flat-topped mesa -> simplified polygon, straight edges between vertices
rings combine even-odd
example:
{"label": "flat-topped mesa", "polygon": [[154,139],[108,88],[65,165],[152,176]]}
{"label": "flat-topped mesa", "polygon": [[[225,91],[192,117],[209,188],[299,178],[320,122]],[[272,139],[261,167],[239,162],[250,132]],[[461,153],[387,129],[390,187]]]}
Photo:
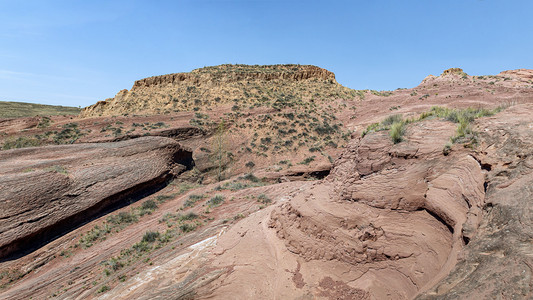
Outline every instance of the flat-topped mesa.
{"label": "flat-topped mesa", "polygon": [[310,79],[327,80],[333,83],[336,82],[334,73],[318,67],[310,65],[266,65],[262,66],[258,65],[253,66],[245,65],[227,65],[207,67],[196,69],[189,73],[176,73],[150,77],[135,81],[133,88],[149,87],[157,85],[168,84],[174,84],[183,82],[198,85],[203,83],[212,84],[221,84],[231,82],[246,80],[287,80],[298,81]]}
{"label": "flat-topped mesa", "polygon": [[312,99],[321,100],[336,98],[355,98],[355,91],[338,84],[333,72],[311,65],[229,65],[223,65],[200,68],[187,73],[177,73],[146,78],[136,81],[131,90],[122,90],[114,97],[85,108],[81,113],[80,117],[109,116],[133,113],[148,114],[165,114],[184,111],[197,111],[201,109],[213,108],[222,105],[252,106],[257,105],[270,105],[280,99],[296,99],[307,101]]}

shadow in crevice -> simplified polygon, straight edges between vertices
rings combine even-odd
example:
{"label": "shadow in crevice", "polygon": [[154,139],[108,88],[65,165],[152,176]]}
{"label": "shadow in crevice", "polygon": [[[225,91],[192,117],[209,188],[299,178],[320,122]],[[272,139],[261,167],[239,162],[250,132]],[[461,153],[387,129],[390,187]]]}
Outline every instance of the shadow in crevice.
{"label": "shadow in crevice", "polygon": [[438,221],[444,225],[446,226],[453,236],[454,232],[454,228],[443,219],[435,213],[427,209],[423,208],[420,210],[424,210],[427,212]]}

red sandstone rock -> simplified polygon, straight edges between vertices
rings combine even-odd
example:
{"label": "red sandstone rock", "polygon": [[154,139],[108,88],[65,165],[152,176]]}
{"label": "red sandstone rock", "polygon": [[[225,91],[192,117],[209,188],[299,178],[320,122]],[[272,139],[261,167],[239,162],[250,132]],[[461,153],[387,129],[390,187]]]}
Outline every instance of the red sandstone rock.
{"label": "red sandstone rock", "polygon": [[[410,299],[454,299],[531,298],[532,258],[531,182],[533,149],[531,92],[530,83],[507,74],[480,78],[453,70],[437,77],[429,77],[417,88],[395,91],[389,97],[366,93],[365,99],[345,103],[358,106],[354,113],[347,109],[336,114],[352,132],[352,139],[335,162],[330,175],[325,180],[288,182],[238,191],[216,191],[226,196],[227,202],[209,213],[200,205],[191,210],[210,219],[198,231],[181,236],[174,242],[150,254],[150,263],[134,262],[115,275],[104,277],[100,263],[113,257],[139,240],[147,229],[164,231],[166,224],[160,222],[164,215],[181,209],[188,196],[180,196],[168,201],[163,209],[91,249],[81,250],[68,259],[53,259],[52,254],[68,247],[75,235],[85,233],[93,224],[80,228],[25,257],[0,264],[0,269],[35,270],[0,293],[6,299],[45,297],[57,291],[65,298],[142,299],[162,298],[237,299]],[[394,145],[385,130],[360,136],[368,124],[380,121],[393,113],[413,117],[435,105],[454,107],[492,107],[519,103],[494,116],[479,119],[471,124],[479,142],[472,149],[457,143],[446,156],[442,149],[456,130],[456,124],[435,118],[409,124],[403,142]],[[270,179],[301,176],[317,171],[328,172],[326,164],[297,167],[279,172],[268,168],[280,160],[269,157],[256,166],[263,168],[256,174]],[[274,204],[260,209],[256,198],[259,193],[266,193]],[[199,188],[195,193],[213,193],[219,182]],[[59,173],[55,184],[60,188],[65,176]],[[103,285],[112,288],[107,293],[97,293]],[[124,282],[118,281],[118,274],[126,276]],[[98,280],[96,286],[91,286],[91,280]]]}
{"label": "red sandstone rock", "polygon": [[0,152],[0,259],[10,255],[20,255],[39,246],[53,238],[115,207],[123,206],[140,197],[148,190],[155,189],[173,176],[190,167],[192,163],[191,152],[183,148],[176,142],[168,138],[154,137],[145,137],[127,141],[114,143],[82,144],[9,150]]}

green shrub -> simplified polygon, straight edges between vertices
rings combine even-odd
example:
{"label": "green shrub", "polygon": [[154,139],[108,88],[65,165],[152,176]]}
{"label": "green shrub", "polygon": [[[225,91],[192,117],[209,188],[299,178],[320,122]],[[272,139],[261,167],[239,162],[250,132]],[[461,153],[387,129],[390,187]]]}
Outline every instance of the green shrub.
{"label": "green shrub", "polygon": [[429,117],[433,116],[433,113],[430,111],[425,112],[421,113],[418,119],[418,121],[421,121]]}
{"label": "green shrub", "polygon": [[160,235],[159,242],[165,244],[163,243],[168,243],[173,238],[175,234],[174,230],[167,230],[161,237]]}
{"label": "green shrub", "polygon": [[45,128],[49,126],[50,126],[51,120],[50,118],[45,116],[41,118],[38,125],[36,126],[39,128]]}
{"label": "green shrub", "polygon": [[147,252],[151,250],[152,249],[148,242],[142,241],[133,245],[132,248],[139,253],[143,252]]}
{"label": "green shrub", "polygon": [[198,187],[199,185],[197,184],[193,184],[185,182],[183,182],[179,184],[179,189],[178,194],[182,194],[190,190]]}
{"label": "green shrub", "polygon": [[142,239],[142,242],[152,243],[154,242],[159,238],[160,234],[159,232],[155,231],[147,231],[144,235]]}
{"label": "green shrub", "polygon": [[189,197],[189,199],[196,201],[204,199],[207,196],[203,194],[191,194]]}
{"label": "green shrub", "polygon": [[449,142],[447,143],[446,143],[443,149],[443,155],[447,155],[451,152],[452,148],[452,144],[453,143]]}
{"label": "green shrub", "polygon": [[375,131],[380,127],[380,123],[373,123],[371,124],[363,131],[362,136],[363,137],[369,133]]}
{"label": "green shrub", "polygon": [[69,176],[68,175],[68,170],[63,166],[59,165],[56,165],[49,167],[45,169],[45,171],[50,172],[60,173],[61,174]]}
{"label": "green shrub", "polygon": [[6,150],[18,148],[37,147],[42,145],[43,141],[38,138],[34,137],[18,137],[17,139],[11,138],[6,140],[2,146],[2,150]]}
{"label": "green shrub", "polygon": [[390,126],[395,123],[397,123],[402,122],[403,118],[402,115],[398,114],[394,115],[389,116],[382,121],[381,124],[381,125],[385,127]]}
{"label": "green shrub", "polygon": [[338,129],[338,125],[331,126],[327,123],[324,122],[322,125],[318,125],[315,127],[315,131],[320,135],[330,134],[335,133]]}
{"label": "green shrub", "polygon": [[110,290],[109,286],[105,285],[101,287],[100,287],[97,292],[98,293],[103,293]]}
{"label": "green shrub", "polygon": [[224,196],[222,195],[216,195],[213,197],[205,203],[209,206],[207,207],[214,207],[218,206],[224,202]]}
{"label": "green shrub", "polygon": [[162,203],[166,201],[167,200],[175,198],[171,195],[160,195],[158,196],[154,199],[160,203]]}
{"label": "green shrub", "polygon": [[243,178],[244,179],[255,183],[260,182],[260,179],[251,173],[246,174]]}
{"label": "green shrub", "polygon": [[238,214],[233,217],[233,220],[237,220],[245,217],[244,214],[240,213]]}
{"label": "green shrub", "polygon": [[226,189],[233,191],[241,190],[249,187],[248,185],[240,182],[232,182],[224,184],[223,188]]}
{"label": "green shrub", "polygon": [[189,197],[185,202],[183,206],[184,208],[193,207],[196,203],[196,202],[205,198],[206,196],[202,194],[202,195],[193,194],[189,196]]}
{"label": "green shrub", "polygon": [[403,140],[402,137],[404,135],[405,131],[405,124],[403,121],[399,121],[392,124],[390,128],[389,134],[392,140],[395,144],[400,142]]}
{"label": "green shrub", "polygon": [[111,223],[116,225],[133,223],[137,221],[137,220],[136,216],[129,212],[120,212],[119,214],[114,216],[110,216],[107,218],[107,222]]}
{"label": "green shrub", "polygon": [[72,144],[77,140],[85,134],[80,133],[82,132],[78,129],[78,124],[76,123],[68,123],[63,126],[64,129],[60,132],[55,135],[52,141],[56,144]]}
{"label": "green shrub", "polygon": [[157,208],[157,204],[152,200],[148,200],[142,203],[141,209],[146,210],[153,210]]}
{"label": "green shrub", "polygon": [[154,200],[148,200],[144,202],[143,202],[140,208],[140,216],[144,216],[146,214],[150,214],[158,207]]}
{"label": "green shrub", "polygon": [[270,144],[272,141],[271,137],[264,137],[266,138],[261,138],[260,140],[262,145],[263,144]]}
{"label": "green shrub", "polygon": [[103,223],[105,224],[101,227],[97,225],[96,225],[89,231],[80,238],[79,245],[81,245],[85,248],[88,248],[92,246],[94,242],[100,239],[105,239],[105,235],[111,232],[111,229],[107,224]]}
{"label": "green shrub", "polygon": [[453,136],[451,138],[452,143],[456,143],[463,139],[463,138],[471,136],[473,133],[472,129],[468,120],[464,119],[460,119],[459,124],[456,130],[456,134]]}
{"label": "green shrub", "polygon": [[[471,124],[475,119],[482,117],[491,116],[501,111],[506,107],[500,106],[492,110],[481,108],[452,109],[440,107],[432,107],[430,114],[440,117],[458,124],[455,135],[450,138],[451,143],[465,142],[468,140],[475,141],[475,134],[472,129]],[[447,155],[451,149],[451,145],[446,145],[443,150],[444,155]]]}
{"label": "green shrub", "polygon": [[107,265],[114,271],[116,271],[123,267],[125,265],[117,258],[114,257],[112,258],[106,262],[106,266]]}
{"label": "green shrub", "polygon": [[198,215],[192,212],[189,213],[184,215],[179,215],[179,218],[178,216],[179,221],[188,221],[193,220],[198,218]]}
{"label": "green shrub", "polygon": [[301,164],[308,165],[310,163],[315,160],[315,156],[313,156],[305,158],[302,162],[298,163]]}
{"label": "green shrub", "polygon": [[260,203],[265,204],[271,203],[272,201],[269,197],[262,193],[263,194],[258,195],[258,197],[257,198]]}
{"label": "green shrub", "polygon": [[160,219],[159,223],[166,222],[167,222],[171,220],[176,218],[176,215],[172,213],[165,213],[162,219]]}
{"label": "green shrub", "polygon": [[186,224],[181,224],[179,228],[180,228],[181,231],[185,233],[193,231],[197,228],[197,225],[195,224],[184,223]]}

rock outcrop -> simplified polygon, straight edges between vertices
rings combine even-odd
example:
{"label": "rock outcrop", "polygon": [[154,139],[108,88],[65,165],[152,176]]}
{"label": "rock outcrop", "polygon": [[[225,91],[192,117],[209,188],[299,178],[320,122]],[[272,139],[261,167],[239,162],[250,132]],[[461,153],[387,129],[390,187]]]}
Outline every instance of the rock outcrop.
{"label": "rock outcrop", "polygon": [[220,277],[205,287],[198,287],[197,293],[200,298],[303,298],[322,297],[329,299],[409,299],[433,285],[453,268],[462,249],[476,234],[485,198],[484,186],[486,170],[468,150],[457,148],[449,155],[443,155],[442,148],[456,129],[452,122],[427,120],[411,124],[402,143],[394,144],[386,133],[380,132],[353,139],[337,161],[330,175],[323,181],[311,182],[301,187],[299,192],[284,195],[276,206],[247,218],[220,237],[212,259],[204,268],[219,271]]}
{"label": "rock outcrop", "polygon": [[533,85],[533,70],[529,69],[515,69],[517,70],[512,70],[504,71],[499,74],[498,75],[508,80],[512,78],[512,79],[516,79],[524,83],[528,84]]}
{"label": "rock outcrop", "polygon": [[533,295],[532,283],[533,273],[533,125],[531,117],[533,113],[533,104],[512,107],[494,117],[480,121],[479,128],[481,145],[475,155],[487,173],[485,203],[482,208],[479,229],[464,250],[463,257],[448,276],[422,295],[418,299],[531,299]]}
{"label": "rock outcrop", "polygon": [[[454,265],[457,253],[468,238],[463,231],[464,223],[477,230],[484,199],[484,176],[481,166],[471,155],[460,151],[451,156],[443,157],[442,148],[454,129],[449,122],[432,121],[411,125],[405,142],[394,145],[386,133],[374,134],[352,141],[336,163],[336,167],[325,182],[273,211],[271,225],[276,231],[278,237],[284,241],[289,251],[296,254],[305,261],[333,261],[351,266],[351,272],[360,272],[361,276],[351,281],[350,287],[366,292],[375,299],[394,298],[411,298],[436,278],[441,277]],[[346,280],[325,266],[318,272],[337,280]],[[308,283],[309,288],[320,283],[312,281]],[[317,292],[310,289],[309,293]]]}
{"label": "rock outcrop", "polygon": [[168,113],[182,111],[191,111],[195,108],[211,108],[226,104],[240,105],[251,104],[258,101],[264,103],[281,99],[300,99],[340,97],[353,97],[354,91],[342,86],[336,82],[334,73],[318,67],[309,65],[267,65],[263,66],[235,65],[221,65],[193,70],[189,73],[179,73],[150,77],[136,81],[130,91],[122,90],[113,98],[102,101],[83,109],[80,116],[85,117],[131,114],[151,114]]}
{"label": "rock outcrop", "polygon": [[467,76],[467,74],[462,70],[464,69],[458,68],[449,68],[451,69],[444,70],[441,76],[452,75]]}
{"label": "rock outcrop", "polygon": [[133,89],[145,87],[152,87],[158,85],[168,85],[179,84],[183,82],[195,85],[206,84],[215,86],[232,82],[250,80],[266,80],[264,81],[279,80],[298,81],[311,79],[335,81],[335,76],[333,72],[311,65],[271,65],[259,66],[237,65],[220,65],[222,66],[208,67],[194,70],[189,73],[177,73],[151,77],[135,81]]}
{"label": "rock outcrop", "polygon": [[21,255],[93,218],[114,208],[124,206],[154,190],[162,187],[168,179],[192,166],[192,153],[173,140],[161,137],[144,137],[137,139],[114,143],[82,144],[9,150],[0,152],[0,258],[5,258],[10,255]]}

